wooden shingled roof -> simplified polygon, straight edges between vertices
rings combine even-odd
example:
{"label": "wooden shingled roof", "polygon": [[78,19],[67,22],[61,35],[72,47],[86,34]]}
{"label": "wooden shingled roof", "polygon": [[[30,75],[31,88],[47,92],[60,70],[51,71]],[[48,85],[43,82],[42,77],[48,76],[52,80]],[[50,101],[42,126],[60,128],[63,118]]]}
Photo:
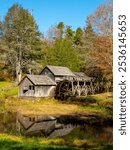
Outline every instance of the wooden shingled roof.
{"label": "wooden shingled roof", "polygon": [[46,68],[47,68],[56,76],[75,76],[71,70],[69,68],[60,66],[55,66],[47,65],[43,70]]}
{"label": "wooden shingled roof", "polygon": [[83,81],[91,81],[92,77],[88,77],[84,72],[73,72],[75,75],[74,79],[76,80]]}
{"label": "wooden shingled roof", "polygon": [[41,75],[43,76],[39,75],[27,75],[28,78],[36,85],[56,85],[55,81],[54,81],[49,77],[46,75]]}
{"label": "wooden shingled roof", "polygon": [[22,81],[21,79],[21,82],[19,84],[27,77],[34,85],[56,85],[55,81],[54,81],[49,77],[45,75],[26,75],[23,79]]}

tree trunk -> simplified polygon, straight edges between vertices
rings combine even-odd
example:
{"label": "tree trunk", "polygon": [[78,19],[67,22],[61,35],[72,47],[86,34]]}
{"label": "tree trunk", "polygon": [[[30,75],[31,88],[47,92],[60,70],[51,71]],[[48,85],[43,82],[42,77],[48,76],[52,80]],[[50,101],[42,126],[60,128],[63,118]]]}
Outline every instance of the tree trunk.
{"label": "tree trunk", "polygon": [[21,66],[20,62],[18,62],[16,68],[16,78],[18,84],[21,80],[22,74]]}

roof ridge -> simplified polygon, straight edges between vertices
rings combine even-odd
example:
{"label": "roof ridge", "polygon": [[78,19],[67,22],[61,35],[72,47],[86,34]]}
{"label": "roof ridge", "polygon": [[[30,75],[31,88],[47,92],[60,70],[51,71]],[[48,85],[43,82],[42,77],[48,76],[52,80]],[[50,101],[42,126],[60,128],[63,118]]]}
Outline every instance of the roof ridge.
{"label": "roof ridge", "polygon": [[29,80],[30,80],[36,85],[41,85],[45,84],[50,85],[55,85],[56,84],[55,81],[48,76],[46,75],[26,75],[25,77],[29,78]]}
{"label": "roof ridge", "polygon": [[45,66],[57,67],[62,67],[70,69],[66,66],[63,66],[53,65],[47,65]]}
{"label": "roof ridge", "polygon": [[64,76],[75,76],[73,72],[72,72],[70,68],[63,66],[58,66],[46,65],[46,66],[43,70],[47,67],[53,74],[59,76],[57,75],[61,76],[59,75]]}

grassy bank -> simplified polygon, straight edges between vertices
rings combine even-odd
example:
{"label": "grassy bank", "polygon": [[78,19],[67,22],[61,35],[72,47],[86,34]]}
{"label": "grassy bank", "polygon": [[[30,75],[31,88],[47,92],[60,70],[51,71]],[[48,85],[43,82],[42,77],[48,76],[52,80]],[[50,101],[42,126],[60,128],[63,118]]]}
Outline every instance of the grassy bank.
{"label": "grassy bank", "polygon": [[2,105],[0,107],[1,112],[4,108],[6,111],[15,112],[19,112],[26,115],[60,115],[76,113],[97,113],[106,116],[111,116],[112,118],[112,98],[108,96],[112,93],[110,93],[98,94],[85,97],[74,97],[74,98],[63,101],[59,101],[54,99],[36,98],[19,98],[18,95],[18,87],[12,85],[12,83],[8,82],[0,82],[0,97]]}
{"label": "grassy bank", "polygon": [[[106,94],[104,94],[104,100],[100,100],[99,102],[98,95],[94,95],[94,98],[96,100],[94,103],[90,103],[85,105],[83,101],[82,103],[81,101],[77,103],[69,101],[60,101],[53,99],[38,98],[34,99],[30,98],[31,99],[14,97],[9,97],[2,101],[4,102],[4,105],[3,105],[6,111],[13,112],[20,112],[21,114],[28,115],[62,115],[78,113],[83,113],[87,114],[94,113],[107,117],[112,117],[112,99],[106,99]],[[87,96],[85,99],[87,100]],[[92,97],[93,99],[93,96],[91,96]]]}
{"label": "grassy bank", "polygon": [[[3,150],[15,150],[13,149],[18,150],[84,150],[88,147],[84,148],[77,148],[70,146],[66,146],[64,145],[64,141],[61,139],[52,139],[36,138],[27,138],[20,136],[22,137],[15,136],[4,134],[0,134],[0,149]],[[88,148],[88,150],[112,150],[112,146],[110,145],[106,146],[104,146],[97,148]],[[76,140],[75,141],[76,143]]]}
{"label": "grassy bank", "polygon": [[18,87],[13,84],[13,83],[5,81],[1,82],[0,83],[0,99],[5,99],[12,96],[17,96],[18,94]]}
{"label": "grassy bank", "polygon": [[[18,87],[13,87],[11,82],[0,82],[0,112],[10,112],[12,113],[19,112],[22,114],[31,116],[34,115],[54,115],[52,116],[58,115],[81,114],[97,114],[106,118],[112,118],[112,98],[110,97],[111,93],[106,93],[93,95],[85,97],[74,97],[70,99],[62,101],[54,99],[36,98],[20,98],[16,95],[18,95]],[[16,136],[5,134],[0,134],[0,149],[7,150],[19,149],[22,150],[38,150],[42,149],[49,150],[54,149],[73,150],[85,148],[88,148],[88,150],[112,150],[112,146],[107,146],[112,144],[112,141],[108,141],[109,137],[106,136],[106,134],[102,134],[97,137],[97,133],[90,130],[87,130],[90,132],[85,133],[84,130],[79,131],[79,129],[74,129],[74,131],[68,136],[61,138],[48,139],[44,138],[31,138],[20,136]],[[110,137],[112,132],[111,129],[106,129],[108,130],[104,132],[108,132]],[[98,148],[92,149],[92,147],[100,147]],[[73,147],[77,147],[78,148],[73,148]]]}
{"label": "grassy bank", "polygon": [[[51,142],[50,140],[50,142],[45,139],[44,140],[39,138],[25,138],[21,136],[22,137],[8,135],[6,134],[0,134],[0,149],[3,150],[15,150],[13,149],[18,150],[78,150],[78,148],[74,148],[65,146],[62,145],[62,146],[59,145],[58,147],[58,141],[57,143],[55,142],[57,141]],[[56,143],[56,145],[54,145],[55,143]]]}

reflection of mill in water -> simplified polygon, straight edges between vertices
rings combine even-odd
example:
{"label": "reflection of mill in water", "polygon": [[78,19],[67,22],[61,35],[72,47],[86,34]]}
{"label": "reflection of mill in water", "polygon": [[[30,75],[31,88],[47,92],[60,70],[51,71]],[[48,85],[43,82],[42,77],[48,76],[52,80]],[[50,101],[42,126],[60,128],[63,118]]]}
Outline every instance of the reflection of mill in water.
{"label": "reflection of mill in water", "polygon": [[24,133],[27,134],[34,134],[38,132],[40,132],[43,136],[48,137],[54,137],[63,136],[69,134],[74,128],[75,127],[69,124],[66,125],[57,123],[57,119],[55,117],[49,116],[40,116],[32,117],[24,116],[20,114],[18,114],[17,117],[17,129],[21,134],[24,129]]}

